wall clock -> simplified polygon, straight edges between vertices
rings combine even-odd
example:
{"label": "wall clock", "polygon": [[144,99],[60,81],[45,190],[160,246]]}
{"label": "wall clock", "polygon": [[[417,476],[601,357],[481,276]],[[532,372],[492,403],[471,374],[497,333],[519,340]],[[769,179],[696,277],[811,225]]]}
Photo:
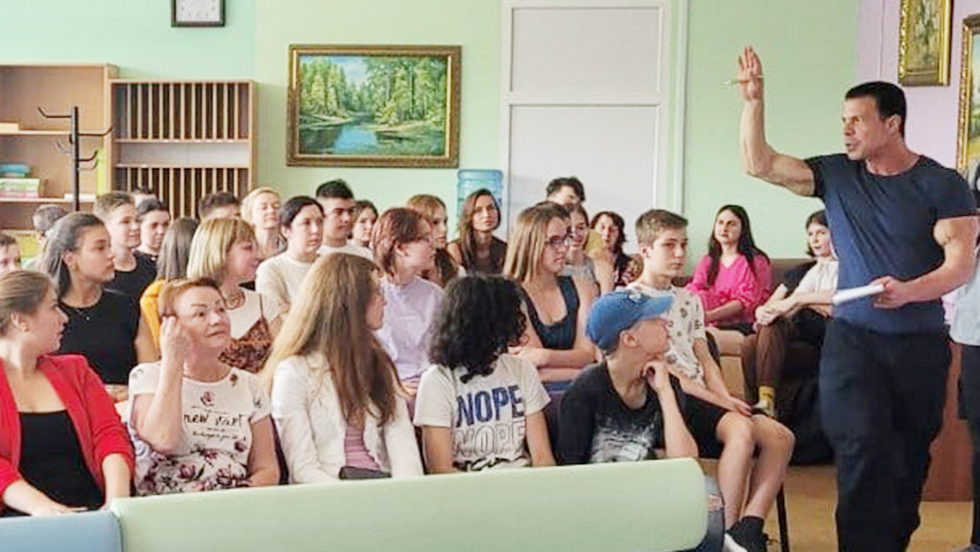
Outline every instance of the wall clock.
{"label": "wall clock", "polygon": [[225,0],[171,0],[172,8],[172,27],[224,26]]}

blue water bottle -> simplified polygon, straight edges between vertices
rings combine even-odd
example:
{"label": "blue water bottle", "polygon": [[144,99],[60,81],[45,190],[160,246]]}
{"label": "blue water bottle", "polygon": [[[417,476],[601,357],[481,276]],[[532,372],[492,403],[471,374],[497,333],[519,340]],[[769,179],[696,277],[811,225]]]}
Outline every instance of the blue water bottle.
{"label": "blue water bottle", "polygon": [[504,209],[503,196],[503,174],[500,170],[490,169],[464,169],[458,171],[457,208],[457,216],[461,216],[463,208],[463,204],[467,196],[476,191],[481,189],[485,189],[489,190],[502,210]]}

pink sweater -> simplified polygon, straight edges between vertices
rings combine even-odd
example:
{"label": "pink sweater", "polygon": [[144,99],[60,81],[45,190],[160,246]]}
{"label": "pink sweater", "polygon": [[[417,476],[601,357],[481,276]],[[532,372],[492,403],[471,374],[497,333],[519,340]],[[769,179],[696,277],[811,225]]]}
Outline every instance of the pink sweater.
{"label": "pink sweater", "polygon": [[711,260],[706,254],[696,266],[691,281],[687,284],[686,289],[700,297],[705,311],[714,309],[736,299],[743,305],[742,312],[736,317],[713,322],[709,325],[737,323],[755,323],[755,310],[766,301],[771,292],[771,268],[768,259],[761,255],[756,255],[754,259],[755,273],[750,269],[747,259],[741,254],[728,268],[721,264],[713,285],[708,285],[708,273]]}

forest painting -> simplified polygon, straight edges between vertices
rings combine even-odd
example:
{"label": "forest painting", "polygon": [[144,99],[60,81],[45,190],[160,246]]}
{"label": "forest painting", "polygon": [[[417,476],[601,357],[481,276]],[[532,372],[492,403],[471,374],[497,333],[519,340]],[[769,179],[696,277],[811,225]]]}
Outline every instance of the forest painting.
{"label": "forest painting", "polygon": [[458,163],[460,48],[440,46],[290,46],[290,63],[288,164],[303,166],[435,167],[456,167]]}
{"label": "forest painting", "polygon": [[972,189],[977,189],[980,178],[980,14],[967,17],[963,22],[959,117],[957,164],[958,168],[970,184]]}

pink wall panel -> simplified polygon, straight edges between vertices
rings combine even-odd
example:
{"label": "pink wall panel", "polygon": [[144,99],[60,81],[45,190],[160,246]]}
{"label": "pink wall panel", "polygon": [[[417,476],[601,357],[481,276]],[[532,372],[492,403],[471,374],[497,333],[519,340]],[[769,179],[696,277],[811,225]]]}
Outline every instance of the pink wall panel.
{"label": "pink wall panel", "polygon": [[[909,109],[906,131],[907,141],[913,150],[927,155],[948,166],[956,166],[957,119],[958,115],[961,32],[962,20],[972,14],[980,13],[980,0],[953,0],[953,17],[951,43],[950,77],[948,86],[912,87],[905,88]],[[878,80],[897,82],[900,14],[901,0],[861,0],[858,48],[857,81]]]}

